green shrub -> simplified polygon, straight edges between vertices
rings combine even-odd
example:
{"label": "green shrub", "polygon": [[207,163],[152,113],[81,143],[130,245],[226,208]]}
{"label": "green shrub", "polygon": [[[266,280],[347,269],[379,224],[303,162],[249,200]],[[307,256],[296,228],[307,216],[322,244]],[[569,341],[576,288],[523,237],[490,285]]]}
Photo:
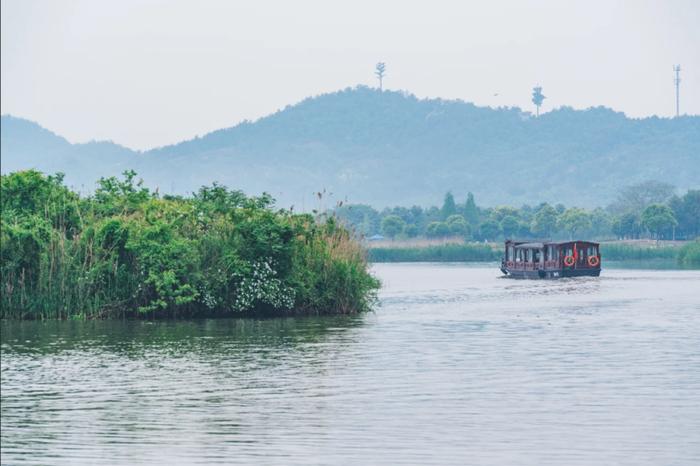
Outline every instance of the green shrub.
{"label": "green shrub", "polygon": [[252,198],[217,185],[203,188],[191,198],[173,197],[161,199],[135,181],[135,172],[125,172],[125,179],[103,178],[94,196],[81,198],[64,187],[60,176],[48,177],[35,170],[2,175],[1,287],[2,318],[69,318],[76,317],[254,315],[300,312],[329,313],[349,313],[367,310],[373,302],[379,283],[369,274],[364,251],[348,232],[331,220],[319,225],[311,216],[272,210],[272,200],[268,195]]}

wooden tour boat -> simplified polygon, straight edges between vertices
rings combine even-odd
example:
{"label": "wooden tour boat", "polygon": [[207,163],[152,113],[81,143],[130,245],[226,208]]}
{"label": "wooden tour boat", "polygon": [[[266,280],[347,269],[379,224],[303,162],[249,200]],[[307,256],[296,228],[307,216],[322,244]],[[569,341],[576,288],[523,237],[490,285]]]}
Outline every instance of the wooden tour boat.
{"label": "wooden tour boat", "polygon": [[541,242],[505,240],[505,253],[501,263],[501,270],[505,275],[515,278],[551,278],[585,276],[599,276],[601,271],[601,257],[598,243],[587,241]]}

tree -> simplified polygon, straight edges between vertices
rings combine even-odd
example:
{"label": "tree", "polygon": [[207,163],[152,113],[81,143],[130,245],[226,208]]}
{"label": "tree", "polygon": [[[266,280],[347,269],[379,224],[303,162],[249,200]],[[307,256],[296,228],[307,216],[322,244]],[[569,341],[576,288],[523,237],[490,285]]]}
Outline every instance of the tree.
{"label": "tree", "polygon": [[474,195],[469,191],[465,204],[464,209],[464,216],[468,223],[473,226],[477,226],[479,219],[479,212],[477,207],[475,203]]}
{"label": "tree", "polygon": [[410,209],[411,217],[412,221],[406,223],[410,223],[414,224],[418,231],[419,232],[423,230],[425,226],[425,214],[422,207],[414,205]]}
{"label": "tree", "polygon": [[516,236],[520,238],[529,238],[533,237],[533,233],[530,228],[530,224],[528,222],[520,221],[519,220],[517,233],[513,236]]}
{"label": "tree", "polygon": [[647,206],[653,204],[664,204],[672,197],[675,189],[673,185],[658,181],[651,180],[632,185],[621,189],[615,202],[610,206],[610,210],[616,213],[633,212],[641,213]]}
{"label": "tree", "polygon": [[591,222],[590,215],[585,210],[574,207],[566,210],[559,218],[559,227],[569,233],[569,238],[572,239],[576,232],[591,228]]}
{"label": "tree", "polygon": [[452,193],[448,191],[445,195],[443,205],[441,211],[441,216],[442,220],[446,220],[449,217],[453,215],[457,212],[455,201]]}
{"label": "tree", "polygon": [[375,209],[368,205],[360,204],[344,204],[334,208],[334,215],[341,220],[343,224],[354,227],[360,233],[366,236],[370,236],[380,231],[380,215]]}
{"label": "tree", "polygon": [[542,94],[542,88],[541,86],[537,86],[533,88],[532,98],[532,102],[535,104],[537,111],[536,109],[536,114],[538,118],[539,116],[539,109],[543,102],[546,97]]}
{"label": "tree", "polygon": [[405,221],[397,215],[390,215],[383,218],[381,224],[381,228],[383,233],[387,236],[393,240],[395,237],[403,232],[406,225]]}
{"label": "tree", "polygon": [[507,206],[497,206],[491,213],[491,217],[498,222],[500,222],[507,216],[512,216],[517,219],[519,217],[519,213],[518,209],[513,207]]}
{"label": "tree", "polygon": [[404,233],[410,238],[414,238],[419,235],[419,230],[417,226],[414,224],[409,224],[404,228]]}
{"label": "tree", "polygon": [[499,223],[492,219],[488,219],[479,226],[479,232],[482,239],[489,240],[493,240],[499,235],[500,231],[500,227]]}
{"label": "tree", "polygon": [[678,229],[681,235],[687,239],[691,239],[700,235],[700,190],[689,190],[684,196],[680,197],[674,196],[669,202],[669,206],[671,207],[678,222]]}
{"label": "tree", "polygon": [[511,215],[507,215],[501,220],[500,225],[503,235],[507,238],[512,238],[514,234],[518,232],[520,225],[516,217]]}
{"label": "tree", "polygon": [[451,234],[458,236],[467,236],[470,231],[469,225],[465,219],[462,215],[455,214],[447,218],[446,223],[448,226]]}
{"label": "tree", "polygon": [[426,236],[433,238],[443,238],[449,235],[450,231],[448,225],[444,222],[431,222],[428,226],[426,230]]}
{"label": "tree", "polygon": [[631,238],[638,238],[640,231],[640,224],[638,215],[634,212],[627,212],[614,220],[612,226],[612,230],[618,238],[622,239]]}
{"label": "tree", "polygon": [[671,208],[665,205],[659,204],[652,204],[643,211],[641,215],[641,222],[642,226],[649,230],[657,240],[661,238],[661,233],[678,225],[678,223]]}
{"label": "tree", "polygon": [[558,215],[557,210],[549,204],[544,204],[536,213],[532,222],[532,229],[535,234],[543,235],[545,237],[549,238],[556,230]]}
{"label": "tree", "polygon": [[377,76],[379,83],[379,90],[382,91],[383,89],[383,79],[385,74],[386,66],[384,62],[380,62],[376,64],[375,69],[375,75]]}
{"label": "tree", "polygon": [[592,232],[596,236],[600,236],[605,235],[609,233],[611,228],[611,220],[610,215],[600,208],[596,208],[591,214]]}

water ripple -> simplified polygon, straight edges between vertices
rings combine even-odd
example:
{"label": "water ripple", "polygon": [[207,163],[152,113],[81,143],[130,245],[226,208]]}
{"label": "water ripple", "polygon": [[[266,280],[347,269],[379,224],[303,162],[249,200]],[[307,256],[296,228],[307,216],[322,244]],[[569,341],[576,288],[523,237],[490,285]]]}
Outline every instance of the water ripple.
{"label": "water ripple", "polygon": [[543,281],[501,280],[492,268],[397,264],[375,266],[375,272],[385,284],[377,311],[360,317],[178,322],[2,322],[1,460],[3,464],[445,464],[524,465],[653,464],[694,465],[700,463],[700,305],[697,290],[700,273],[692,271],[607,270],[599,279]]}

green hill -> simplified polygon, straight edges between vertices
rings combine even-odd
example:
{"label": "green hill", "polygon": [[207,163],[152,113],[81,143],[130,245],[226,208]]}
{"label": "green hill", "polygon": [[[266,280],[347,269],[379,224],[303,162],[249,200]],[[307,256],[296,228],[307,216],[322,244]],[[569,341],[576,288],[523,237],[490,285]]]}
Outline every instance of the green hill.
{"label": "green hill", "polygon": [[79,187],[86,181],[134,168],[149,185],[163,192],[187,193],[215,180],[253,195],[267,190],[284,205],[316,207],[310,193],[325,189],[333,194],[332,199],[376,205],[424,205],[437,203],[448,189],[459,197],[473,191],[482,205],[534,203],[545,201],[587,206],[608,204],[620,187],[649,179],[670,182],[681,190],[698,187],[700,178],[700,116],[690,116],[672,119],[656,118],[634,119],[600,106],[582,111],[564,107],[544,114],[538,118],[517,108],[492,109],[461,101],[417,98],[409,94],[359,87],[307,99],[254,122],[246,122],[187,141],[141,153],[110,143],[72,144],[33,123],[8,116],[2,116],[2,172],[34,167],[45,172],[64,171],[68,183]]}

